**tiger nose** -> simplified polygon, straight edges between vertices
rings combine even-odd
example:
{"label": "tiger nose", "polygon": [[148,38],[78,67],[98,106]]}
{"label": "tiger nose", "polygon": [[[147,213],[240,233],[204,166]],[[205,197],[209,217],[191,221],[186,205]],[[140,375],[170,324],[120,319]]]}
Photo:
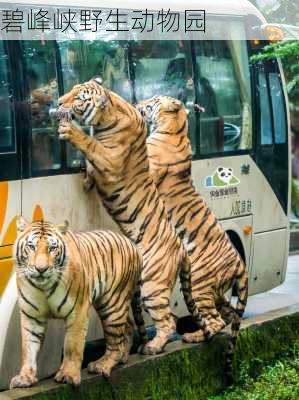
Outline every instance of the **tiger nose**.
{"label": "tiger nose", "polygon": [[36,267],[36,269],[41,275],[49,269],[49,266],[47,265],[36,265],[35,269]]}

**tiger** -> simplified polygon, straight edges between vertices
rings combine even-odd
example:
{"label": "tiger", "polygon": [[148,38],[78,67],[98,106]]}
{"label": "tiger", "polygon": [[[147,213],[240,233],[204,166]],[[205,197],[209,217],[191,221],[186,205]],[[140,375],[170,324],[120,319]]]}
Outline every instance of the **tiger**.
{"label": "tiger", "polygon": [[120,363],[126,363],[132,343],[133,323],[128,315],[131,302],[133,314],[142,342],[147,341],[141,306],[139,281],[142,264],[142,257],[134,244],[123,235],[109,231],[98,230],[87,232],[74,232],[68,229],[68,223],[56,225],[48,221],[27,222],[21,215],[17,220],[18,236],[14,246],[19,306],[21,318],[22,364],[19,374],[11,379],[10,388],[29,387],[37,383],[37,357],[44,339],[48,318],[64,319],[66,327],[63,361],[55,377],[56,381],[78,386],[81,381],[81,368],[83,353],[91,306],[94,307],[102,322],[107,351],[101,358],[88,364],[88,372],[109,377],[113,368]]}
{"label": "tiger", "polygon": [[[150,176],[146,145],[147,127],[142,117],[135,107],[101,84],[101,80],[95,78],[75,86],[70,91],[60,98],[56,115],[60,122],[58,132],[60,139],[68,141],[83,153],[93,168],[92,172],[98,194],[106,210],[118,225],[121,231],[133,241],[140,250],[143,258],[143,265],[141,273],[141,294],[144,308],[150,314],[156,329],[156,336],[139,350],[144,354],[156,354],[162,352],[167,343],[171,340],[176,329],[175,319],[170,306],[170,299],[178,273],[179,274],[184,298],[189,311],[207,337],[209,334],[191,296],[191,283],[190,262],[185,249],[168,218],[164,205]],[[94,137],[87,135],[79,124],[92,126]]]}
{"label": "tiger", "polygon": [[[191,175],[192,150],[188,136],[188,126],[187,111],[181,101],[167,96],[155,96],[136,104],[137,108],[150,127],[150,133],[146,141],[148,153],[150,172],[160,195],[164,202],[170,218],[188,253],[191,263],[192,285],[193,296],[200,312],[205,319],[209,331],[213,336],[232,321],[232,342],[234,346],[240,327],[240,322],[245,309],[248,293],[248,279],[245,264],[216,217],[207,205],[204,199],[195,189]],[[195,332],[184,334],[183,340],[187,342],[198,342],[204,340],[202,329]],[[225,294],[231,287],[238,298],[236,309],[231,305]]]}

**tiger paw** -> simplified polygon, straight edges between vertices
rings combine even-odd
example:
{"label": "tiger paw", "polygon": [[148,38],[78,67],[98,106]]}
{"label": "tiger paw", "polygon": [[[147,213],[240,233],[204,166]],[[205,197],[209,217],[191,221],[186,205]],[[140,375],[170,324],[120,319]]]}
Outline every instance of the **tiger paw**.
{"label": "tiger paw", "polygon": [[155,339],[153,339],[153,340],[143,345],[139,348],[139,353],[145,355],[154,355],[162,353],[164,349],[165,345],[164,343],[163,347],[161,344],[157,344],[155,341]]}
{"label": "tiger paw", "polygon": [[103,376],[107,378],[111,375],[112,368],[117,364],[112,360],[113,361],[109,361],[104,355],[104,360],[100,359],[94,362],[89,363],[87,368],[89,373]]}
{"label": "tiger paw", "polygon": [[93,178],[91,177],[86,177],[83,182],[83,188],[86,193],[87,193],[92,190],[95,184],[95,182]]}
{"label": "tiger paw", "polygon": [[25,388],[30,387],[37,383],[39,381],[38,380],[35,375],[25,374],[21,374],[17,375],[13,378],[12,379],[10,383],[10,389],[19,388]]}
{"label": "tiger paw", "polygon": [[182,338],[183,341],[187,343],[195,343],[204,342],[206,339],[204,334],[202,330],[198,330],[198,331],[191,333],[185,333]]}
{"label": "tiger paw", "polygon": [[55,381],[59,383],[66,383],[71,385],[76,386],[80,385],[81,381],[81,374],[80,369],[76,368],[75,367],[70,365],[71,366],[66,365],[66,366],[61,367],[55,376]]}
{"label": "tiger paw", "polygon": [[72,128],[72,125],[70,121],[61,121],[59,125],[58,131],[59,135],[59,139],[62,140],[68,140],[70,137],[71,132]]}

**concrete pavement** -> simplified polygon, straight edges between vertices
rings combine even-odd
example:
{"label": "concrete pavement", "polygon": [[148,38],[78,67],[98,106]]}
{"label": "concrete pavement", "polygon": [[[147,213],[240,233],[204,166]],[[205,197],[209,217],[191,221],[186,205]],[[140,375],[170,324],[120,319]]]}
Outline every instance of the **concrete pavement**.
{"label": "concrete pavement", "polygon": [[245,318],[247,318],[265,313],[266,312],[278,309],[292,305],[299,304],[299,255],[294,255],[289,257],[288,262],[288,266],[287,270],[286,279],[284,283],[276,288],[268,292],[252,296],[249,297],[247,307],[246,306]]}

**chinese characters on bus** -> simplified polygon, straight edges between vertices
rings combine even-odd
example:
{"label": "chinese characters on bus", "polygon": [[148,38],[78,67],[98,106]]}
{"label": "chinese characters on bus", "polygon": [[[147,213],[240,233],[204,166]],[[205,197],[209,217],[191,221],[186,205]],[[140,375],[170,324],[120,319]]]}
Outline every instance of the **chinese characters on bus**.
{"label": "chinese characters on bus", "polygon": [[93,32],[106,31],[115,31],[120,32],[133,31],[142,33],[157,30],[160,32],[177,32],[180,30],[187,32],[205,32],[205,10],[185,10],[183,13],[175,11],[162,9],[156,12],[149,11],[148,9],[142,10],[134,10],[127,12],[117,8],[108,10],[74,9],[48,9],[44,8],[36,9],[23,9],[17,8],[11,9],[1,10],[1,30],[7,33],[12,32],[16,32],[20,33],[25,29],[45,32],[48,31],[59,31],[63,32],[70,31],[76,32],[85,31]]}

